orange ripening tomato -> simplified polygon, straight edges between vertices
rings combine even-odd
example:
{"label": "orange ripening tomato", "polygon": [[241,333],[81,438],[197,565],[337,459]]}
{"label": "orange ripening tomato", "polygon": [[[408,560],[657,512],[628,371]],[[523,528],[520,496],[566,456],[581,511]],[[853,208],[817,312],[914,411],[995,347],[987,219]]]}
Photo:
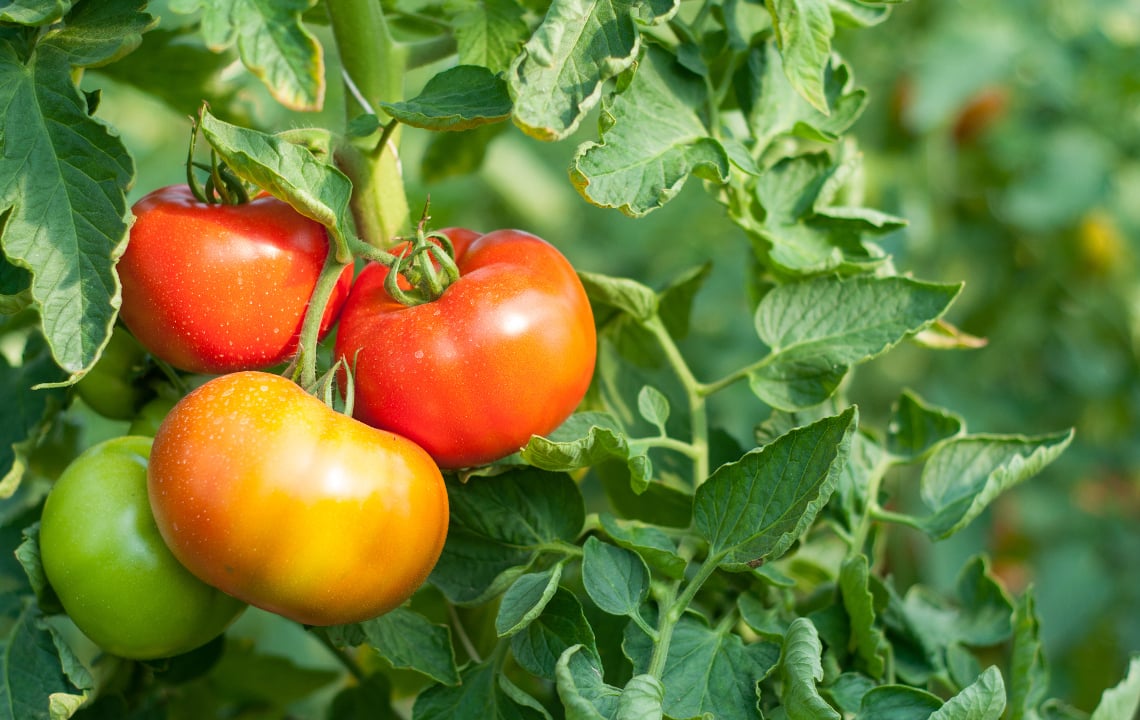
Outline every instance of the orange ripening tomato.
{"label": "orange ripening tomato", "polygon": [[398,433],[421,445],[446,470],[487,464],[521,449],[533,435],[548,435],[574,411],[588,389],[596,361],[596,334],[591,308],[584,289],[572,266],[556,248],[534,235],[516,230],[500,230],[482,235],[466,229],[442,230],[453,243],[460,276],[436,300],[408,307],[394,300],[385,289],[388,268],[373,263],[360,272],[342,312],[335,351],[355,372],[355,415],[366,423]]}
{"label": "orange ripening tomato", "polygon": [[[157,189],[134,204],[135,220],[126,249],[116,268],[122,284],[121,318],[140,343],[156,356],[178,368],[193,372],[215,374],[268,367],[284,361],[296,351],[303,318],[327,255],[329,241],[324,226],[299,214],[284,202],[264,194],[240,205],[209,204],[198,201],[186,184]],[[341,275],[322,319],[321,336],[331,328],[351,286],[351,266]]]}
{"label": "orange ripening tomato", "polygon": [[150,501],[159,530],[175,556],[198,578],[248,603],[311,626],[357,622],[379,615],[403,603],[427,578],[442,550],[448,526],[448,500],[441,473],[426,452],[407,439],[366,425],[334,411],[283,377],[250,370],[218,377],[190,393],[170,411],[155,437],[148,472]]}

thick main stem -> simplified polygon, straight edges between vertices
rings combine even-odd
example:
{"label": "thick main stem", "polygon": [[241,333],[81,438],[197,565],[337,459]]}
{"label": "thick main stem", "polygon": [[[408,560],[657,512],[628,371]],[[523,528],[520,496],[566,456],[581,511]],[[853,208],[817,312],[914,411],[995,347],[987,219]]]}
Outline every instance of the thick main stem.
{"label": "thick main stem", "polygon": [[348,265],[338,260],[335,247],[330,243],[329,252],[314,289],[302,325],[299,342],[301,372],[300,385],[308,390],[316,384],[317,345],[320,339],[320,330],[327,306],[340,276]]}
{"label": "thick main stem", "polygon": [[[344,72],[363,97],[366,107],[351,93],[346,93],[346,115],[349,120],[365,112],[376,112],[382,122],[388,121],[379,103],[403,100],[403,85],[408,59],[408,49],[393,39],[380,5],[376,0],[328,0],[326,5]],[[399,130],[397,127],[382,144],[369,144],[367,139],[337,148],[336,163],[354,182],[352,208],[358,234],[368,243],[378,247],[390,246],[393,239],[409,230],[410,214],[404,189],[398,150]]]}
{"label": "thick main stem", "polygon": [[708,418],[705,397],[701,391],[702,385],[695,377],[660,318],[655,317],[647,323],[647,328],[653,333],[685,388],[689,406],[691,431],[692,436],[690,445],[694,468],[694,487],[701,485],[709,476]]}

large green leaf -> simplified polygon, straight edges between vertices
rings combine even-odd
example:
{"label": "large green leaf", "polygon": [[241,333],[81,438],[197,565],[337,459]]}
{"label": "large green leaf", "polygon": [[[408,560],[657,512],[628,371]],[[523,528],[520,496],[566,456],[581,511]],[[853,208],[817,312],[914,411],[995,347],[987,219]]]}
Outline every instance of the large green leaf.
{"label": "large green leaf", "polygon": [[41,44],[26,58],[0,40],[0,133],[5,151],[0,158],[0,215],[8,215],[0,237],[7,260],[32,272],[31,292],[42,318],[43,329],[56,362],[70,373],[78,373],[91,365],[108,338],[120,297],[119,284],[111,266],[126,242],[128,212],[125,193],[133,179],[134,165],[118,136],[88,114],[87,101],[72,83],[69,53],[50,43]]}
{"label": "large green leaf", "polygon": [[820,696],[817,684],[823,679],[822,646],[817,631],[809,619],[802,617],[792,622],[785,637],[778,666],[783,683],[783,707],[789,720],[841,720],[841,716]]}
{"label": "large green leaf", "polygon": [[407,608],[397,608],[379,617],[361,624],[365,639],[371,647],[394,667],[415,670],[439,683],[454,685],[459,684],[459,673],[456,667],[449,627],[433,624],[425,617]]}
{"label": "large green leaf", "polygon": [[588,201],[599,206],[619,208],[625,214],[638,217],[662,206],[676,195],[693,172],[724,182],[729,173],[729,160],[725,149],[713,138],[696,109],[704,106],[707,92],[704,81],[687,70],[668,53],[651,44],[644,54],[628,87],[611,101],[602,104],[602,143],[589,142],[580,147],[570,168],[572,183]]}
{"label": "large green leaf", "polygon": [[628,0],[554,0],[541,24],[510,68],[508,82],[514,102],[514,122],[526,132],[542,141],[563,139],[576,129],[587,112],[598,103],[604,83],[632,65],[637,55],[640,39],[631,15],[632,3]]}
{"label": "large green leaf", "polygon": [[825,84],[825,73],[831,53],[831,43],[834,27],[828,0],[766,0],[772,19],[783,60],[785,74],[792,87],[815,108],[825,114],[829,114]]}
{"label": "large green leaf", "polygon": [[1097,706],[1088,720],[1124,720],[1135,717],[1140,710],[1140,655],[1132,655],[1125,678],[1117,685],[1106,690]]}
{"label": "large green leaf", "polygon": [[605,683],[602,676],[602,671],[596,657],[589,652],[581,645],[575,645],[566,649],[559,658],[556,667],[556,686],[558,694],[566,710],[567,720],[606,720],[613,717],[616,712],[620,690]]}
{"label": "large green leaf", "polygon": [[73,0],[9,0],[0,7],[0,22],[32,26],[38,26],[50,24],[60,19],[66,14],[73,4]]}
{"label": "large green leaf", "polygon": [[435,685],[422,692],[415,700],[413,717],[418,720],[549,720],[550,716],[537,701],[515,686],[494,662],[486,662],[465,668],[461,675],[461,684],[455,687]]}
{"label": "large green leaf", "polygon": [[528,28],[523,7],[515,0],[455,0],[448,6],[453,12],[452,22],[457,42],[460,63],[484,66],[494,72],[504,72],[520,53],[528,35]]}
{"label": "large green leaf", "polygon": [[519,665],[532,674],[550,680],[555,680],[557,664],[560,657],[567,649],[579,644],[591,653],[597,655],[595,636],[593,629],[583,612],[581,604],[572,592],[559,588],[549,600],[538,617],[511,638],[511,651]]}
{"label": "large green leaf", "polygon": [[153,27],[158,19],[141,11],[147,6],[146,0],[84,0],[76,4],[66,19],[66,23],[49,31],[40,42],[51,44],[68,54],[70,64],[79,67],[96,67],[116,60],[136,49],[142,43],[142,33]]}
{"label": "large green leaf", "polygon": [[1004,683],[1000,671],[991,665],[975,682],[947,701],[944,705],[929,716],[929,720],[999,720],[1005,708],[1006,699]]}
{"label": "large green leaf", "polygon": [[206,44],[217,52],[236,43],[239,55],[244,65],[267,86],[275,98],[284,105],[295,110],[319,110],[323,104],[325,89],[323,51],[316,39],[302,24],[302,14],[314,4],[316,0],[172,0],[171,9],[184,13],[202,12],[201,28]]}
{"label": "large green leaf", "polygon": [[55,630],[46,624],[35,604],[28,599],[16,615],[3,618],[3,632],[0,639],[0,720],[52,720],[69,717],[79,707],[94,684],[91,677]]}
{"label": "large green leaf", "polygon": [[694,502],[694,527],[710,544],[709,557],[726,569],[738,571],[751,569],[763,561],[778,558],[806,531],[833,491],[837,476],[846,461],[857,420],[856,410],[852,406],[841,414],[789,432],[768,445],[748,453],[740,461],[720,466],[697,491]]}
{"label": "large green leaf", "polygon": [[470,65],[460,65],[444,71],[431,78],[417,97],[399,103],[381,103],[382,108],[404,124],[436,131],[461,131],[506,119],[511,113],[511,100],[504,81],[485,67]]}

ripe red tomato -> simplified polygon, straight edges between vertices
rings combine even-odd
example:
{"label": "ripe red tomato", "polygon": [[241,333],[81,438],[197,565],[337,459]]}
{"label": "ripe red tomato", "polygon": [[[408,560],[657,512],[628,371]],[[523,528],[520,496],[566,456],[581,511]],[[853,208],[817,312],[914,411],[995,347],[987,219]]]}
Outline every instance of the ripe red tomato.
{"label": "ripe red tomato", "polygon": [[522,448],[533,434],[547,434],[563,422],[579,404],[591,381],[596,355],[596,336],[591,308],[578,276],[563,255],[542,239],[519,230],[500,230],[483,235],[467,230],[444,230],[452,241],[461,275],[437,300],[407,308],[391,298],[384,288],[388,268],[375,263],[362,270],[342,311],[335,353],[355,368],[356,415],[366,423],[406,436],[427,450],[443,468],[453,469],[490,463]]}
{"label": "ripe red tomato", "polygon": [[[325,229],[276,198],[263,195],[241,205],[209,205],[196,200],[187,185],[176,185],[155,190],[132,207],[136,217],[127,247],[116,268],[122,284],[121,318],[139,341],[156,356],[183,370],[213,374],[268,367],[283,361],[296,351],[302,321],[329,247]],[[321,325],[322,336],[330,328],[350,288],[352,271],[347,267],[332,296]]]}
{"label": "ripe red tomato", "polygon": [[170,411],[155,437],[148,473],[150,501],[159,530],[175,556],[198,578],[246,602],[306,624],[328,625],[363,621],[400,605],[426,580],[442,549],[448,527],[448,501],[441,473],[424,450],[402,437],[375,429],[332,410],[291,382],[272,374],[250,371],[220,376],[190,393]]}

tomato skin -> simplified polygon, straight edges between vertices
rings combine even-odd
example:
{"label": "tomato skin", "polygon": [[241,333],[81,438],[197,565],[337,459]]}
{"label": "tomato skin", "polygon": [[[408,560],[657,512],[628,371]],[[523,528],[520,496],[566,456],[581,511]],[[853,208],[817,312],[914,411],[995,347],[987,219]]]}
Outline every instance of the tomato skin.
{"label": "tomato skin", "polygon": [[170,411],[156,435],[148,474],[151,503],[158,527],[175,556],[202,580],[254,605],[305,624],[326,625],[355,622],[374,617],[403,603],[426,579],[442,550],[448,526],[448,501],[441,473],[426,452],[404,438],[371,427],[335,412],[283,377],[251,371],[220,376],[190,393]]}
{"label": "tomato skin", "polygon": [[369,265],[359,274],[341,315],[335,354],[355,369],[355,415],[365,422],[406,436],[426,449],[443,468],[454,469],[490,463],[522,448],[534,434],[548,434],[575,410],[591,382],[596,356],[596,335],[591,308],[579,278],[565,257],[544,240],[519,230],[500,230],[483,235],[466,229],[443,230],[452,239],[461,276],[435,301],[407,308],[391,298],[383,286],[389,270],[380,264]]}
{"label": "tomato skin", "polygon": [[127,658],[147,659],[177,655],[194,649],[217,637],[247,605],[198,580],[175,559],[163,542],[150,511],[147,495],[147,459],[152,446],[150,438],[123,436],[95,445],[77,457],[59,477],[44,506],[40,530],[41,559],[48,579],[70,617],[88,637],[107,652]]}
{"label": "tomato skin", "polygon": [[118,420],[128,420],[134,417],[136,411],[153,392],[138,381],[145,372],[147,362],[145,349],[123,329],[116,326],[99,359],[83,378],[76,383],[76,392],[90,408],[105,417]]}
{"label": "tomato skin", "polygon": [[[116,266],[122,285],[121,319],[149,351],[177,368],[197,373],[216,374],[273,366],[296,352],[303,317],[329,249],[325,228],[295,211],[283,201],[263,195],[241,205],[210,205],[198,201],[184,184],[157,189],[134,204],[135,221],[126,250]],[[321,336],[329,331],[351,286],[351,266],[340,277],[321,323]]]}

